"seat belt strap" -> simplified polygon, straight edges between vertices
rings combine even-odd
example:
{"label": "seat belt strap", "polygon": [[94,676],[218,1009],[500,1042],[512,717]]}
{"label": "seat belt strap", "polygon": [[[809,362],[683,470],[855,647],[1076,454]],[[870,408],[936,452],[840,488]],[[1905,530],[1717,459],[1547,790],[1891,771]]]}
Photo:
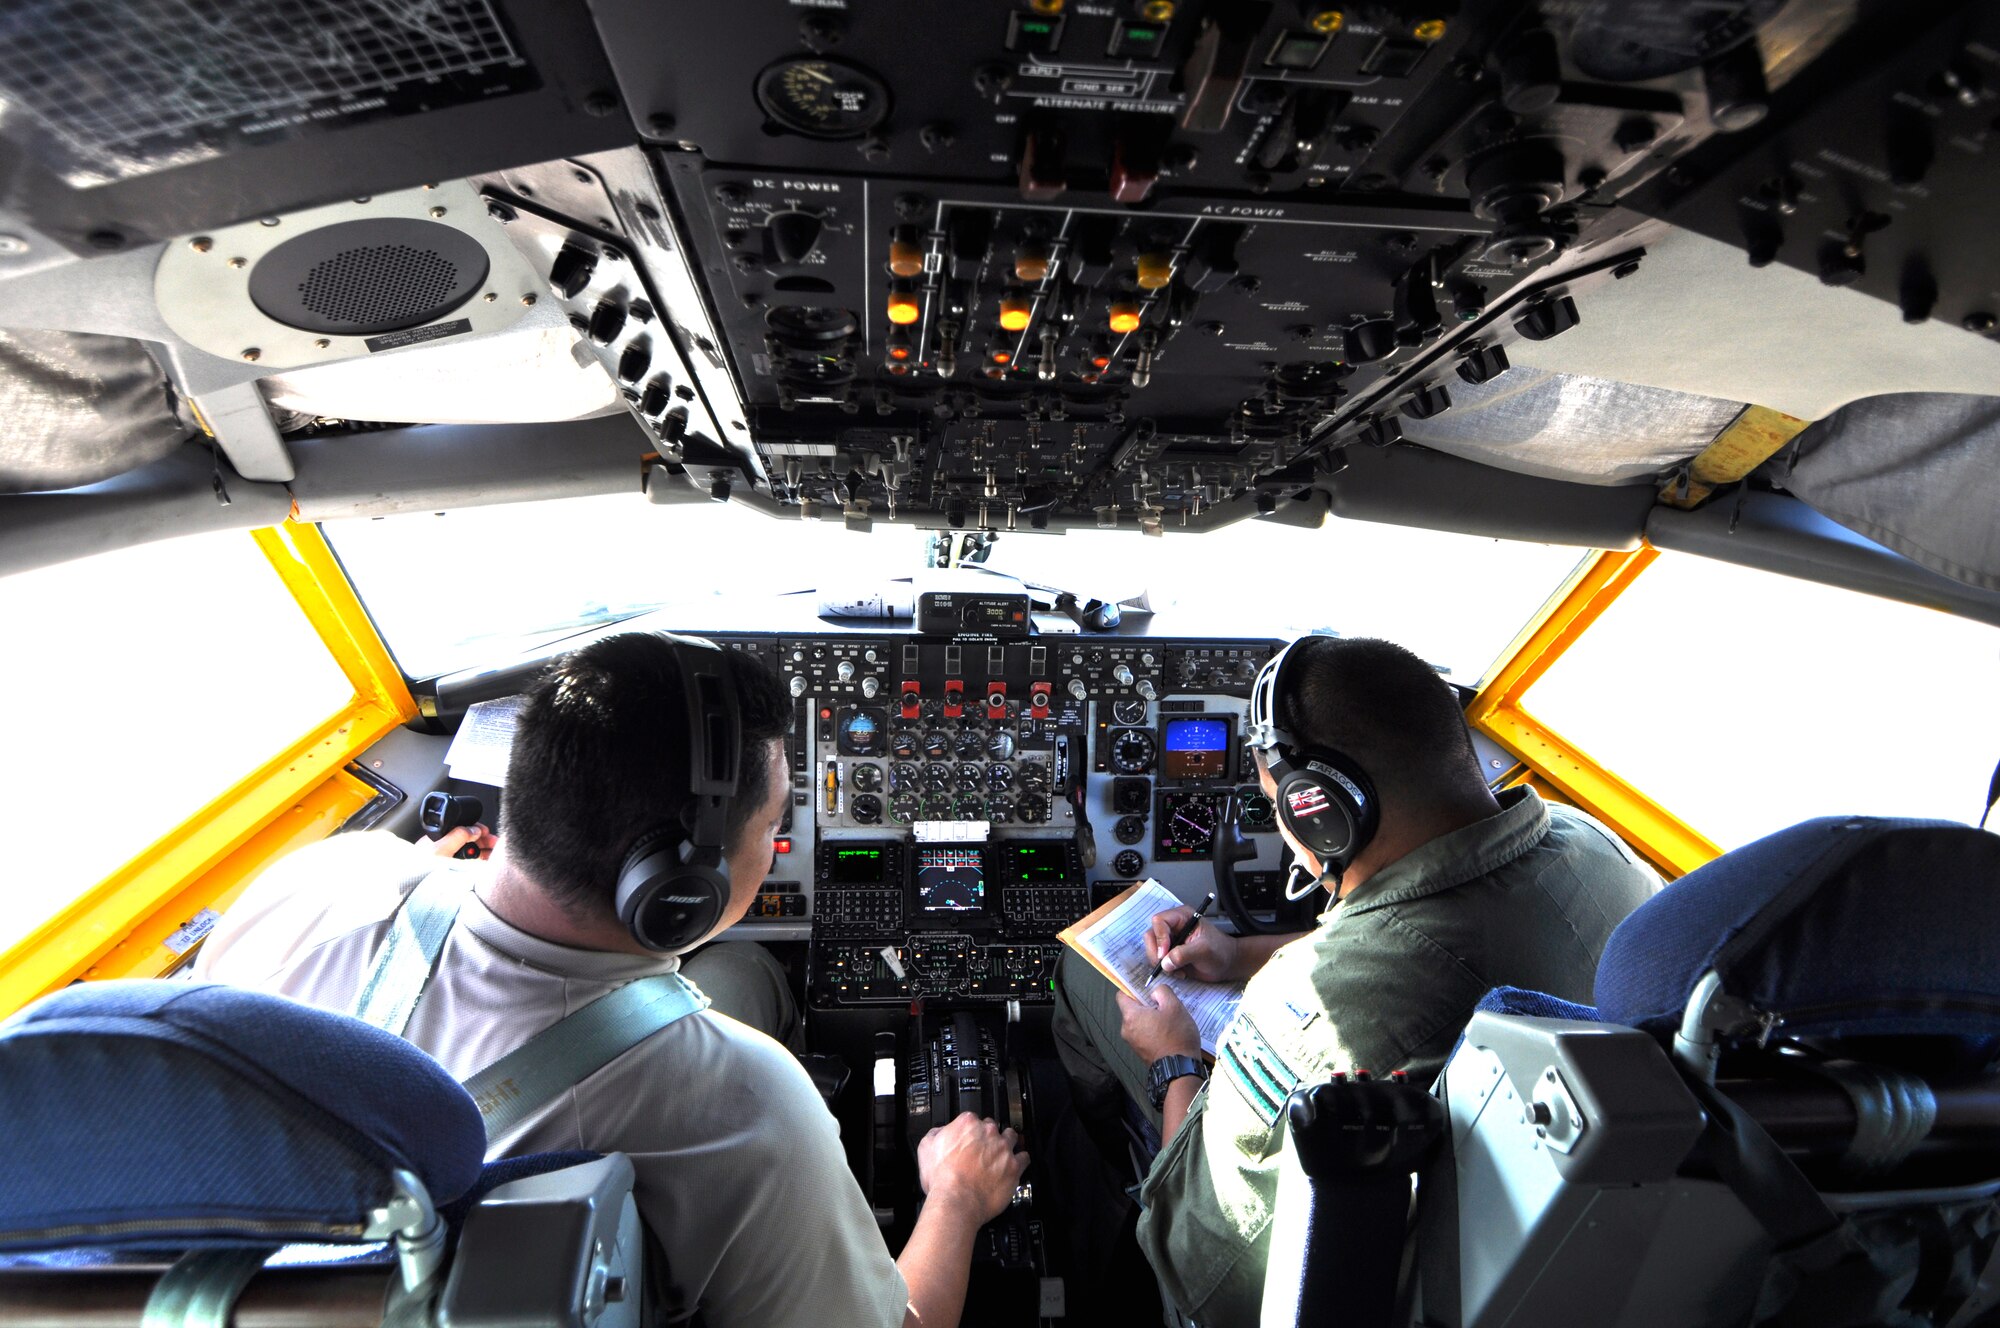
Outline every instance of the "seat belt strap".
{"label": "seat belt strap", "polygon": [[[640,1043],[685,1016],[708,1007],[708,998],[677,972],[636,980],[573,1012],[463,1082],[485,1120],[489,1141],[496,1140],[554,1099]],[[415,1008],[433,976],[445,940],[468,893],[469,879],[454,863],[447,863],[418,883],[399,908],[366,978],[354,1010],[355,1017],[402,1037]]]}
{"label": "seat belt strap", "polygon": [[495,1141],[556,1098],[648,1038],[686,1016],[707,1008],[711,1002],[697,988],[676,972],[635,980],[565,1017],[463,1082],[485,1120],[489,1141]]}
{"label": "seat belt strap", "polygon": [[432,872],[412,890],[392,918],[389,932],[376,954],[352,1011],[355,1017],[400,1037],[404,1034],[417,1003],[428,984],[449,931],[469,888],[468,877],[449,861]]}

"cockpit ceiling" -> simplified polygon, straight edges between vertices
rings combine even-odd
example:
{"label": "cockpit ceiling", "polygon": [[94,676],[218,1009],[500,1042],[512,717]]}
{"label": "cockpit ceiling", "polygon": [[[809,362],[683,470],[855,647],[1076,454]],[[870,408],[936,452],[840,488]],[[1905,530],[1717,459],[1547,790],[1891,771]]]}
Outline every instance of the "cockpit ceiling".
{"label": "cockpit ceiling", "polygon": [[[2000,16],[1977,4],[1690,7],[1681,35],[1624,27],[1619,5],[1497,4],[1415,24],[1394,7],[1357,8],[1306,37],[1287,5],[1184,2],[1138,47],[1129,21],[1080,10],[1028,31],[1010,4],[968,5],[918,30],[889,3],[714,19],[670,5],[603,0],[595,6],[476,4],[494,60],[450,72],[449,97],[392,96],[364,116],[303,88],[294,127],[253,145],[241,115],[183,152],[142,137],[83,151],[77,109],[0,83],[29,113],[0,123],[0,163],[17,181],[0,222],[0,493],[67,490],[159,463],[181,438],[205,436],[247,481],[346,491],[365,452],[379,501],[395,507],[399,468],[436,503],[437,469],[378,441],[423,448],[423,425],[553,426],[611,416],[630,440],[621,483],[814,515],[1004,529],[1108,525],[1155,532],[1257,515],[1308,521],[1389,474],[1445,473],[1366,464],[1377,453],[1427,452],[1552,484],[1545,501],[1604,511],[1581,491],[1670,485],[1751,405],[1815,422],[1756,476],[1947,577],[2000,590],[1993,397],[2000,396],[2000,269],[1974,202],[2000,188],[1986,150],[2000,105]],[[1482,529],[1454,484],[1395,506],[1412,520]],[[513,434],[466,493],[520,493]],[[358,433],[374,438],[331,482],[307,474]],[[354,36],[338,4],[313,0],[328,42]],[[99,60],[136,59],[135,31],[100,38]],[[127,24],[166,22],[166,8],[139,5]],[[846,101],[813,99],[830,78]]]}

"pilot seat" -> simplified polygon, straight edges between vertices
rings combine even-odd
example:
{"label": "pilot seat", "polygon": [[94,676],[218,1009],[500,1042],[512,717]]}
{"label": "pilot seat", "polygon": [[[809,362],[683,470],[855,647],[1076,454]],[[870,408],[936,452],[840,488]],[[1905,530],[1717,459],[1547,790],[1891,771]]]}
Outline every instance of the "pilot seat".
{"label": "pilot seat", "polygon": [[1594,1009],[1507,987],[1487,994],[1435,1087],[1346,1079],[1299,1090],[1288,1105],[1287,1162],[1266,1289],[1263,1323],[1419,1324],[1431,1328],[1582,1324],[1611,1328],[1785,1325],[1963,1328],[2000,1323],[2000,836],[1952,823],[1834,816],[1807,822],[1725,855],[1664,889],[1619,925],[1599,962]]}
{"label": "pilot seat", "polygon": [[264,994],[211,984],[151,981],[83,983],[41,1000],[0,1027],[0,1320],[50,1324],[237,1325],[565,1325],[618,1328],[647,1322],[645,1237],[631,1196],[633,1169],[621,1154],[555,1153],[485,1164],[486,1130],[470,1095],[423,1051],[362,1021]]}

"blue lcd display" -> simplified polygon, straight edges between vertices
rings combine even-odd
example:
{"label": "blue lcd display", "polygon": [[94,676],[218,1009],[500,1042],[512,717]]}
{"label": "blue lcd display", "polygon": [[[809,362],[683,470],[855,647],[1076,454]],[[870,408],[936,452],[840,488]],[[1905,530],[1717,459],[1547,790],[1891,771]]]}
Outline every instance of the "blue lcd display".
{"label": "blue lcd display", "polygon": [[1167,779],[1205,779],[1226,777],[1229,772],[1229,756],[1233,726],[1231,720],[1218,716],[1167,720],[1163,727],[1164,757],[1161,771]]}

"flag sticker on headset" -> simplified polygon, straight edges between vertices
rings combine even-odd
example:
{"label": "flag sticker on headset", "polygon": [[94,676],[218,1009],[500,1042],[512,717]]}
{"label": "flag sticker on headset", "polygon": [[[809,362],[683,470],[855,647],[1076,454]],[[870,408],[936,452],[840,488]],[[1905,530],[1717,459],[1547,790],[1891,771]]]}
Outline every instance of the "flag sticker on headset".
{"label": "flag sticker on headset", "polygon": [[1317,784],[1307,784],[1286,791],[1286,799],[1290,813],[1294,818],[1305,819],[1325,813],[1329,808],[1329,803],[1325,790]]}

